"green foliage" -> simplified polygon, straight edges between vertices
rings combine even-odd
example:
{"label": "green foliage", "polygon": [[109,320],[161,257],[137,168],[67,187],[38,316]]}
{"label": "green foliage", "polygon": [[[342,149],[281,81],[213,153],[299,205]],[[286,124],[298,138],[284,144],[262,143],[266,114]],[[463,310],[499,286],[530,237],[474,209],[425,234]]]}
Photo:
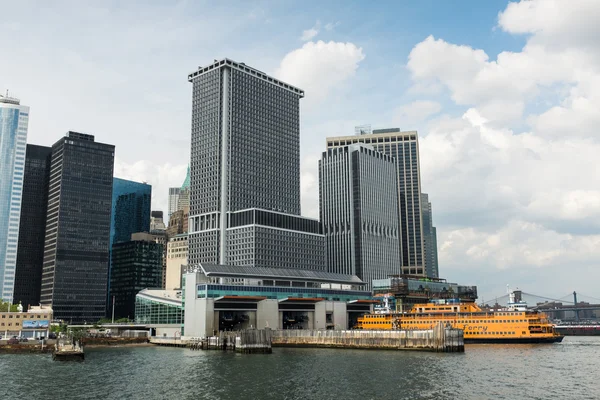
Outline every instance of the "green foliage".
{"label": "green foliage", "polygon": [[18,305],[10,305],[8,302],[0,301],[0,312],[8,312],[9,310],[9,304],[10,306],[10,312],[17,312],[18,310]]}
{"label": "green foliage", "polygon": [[117,320],[115,320],[115,323],[127,323],[131,321],[127,318],[121,318]]}
{"label": "green foliage", "polygon": [[64,333],[67,331],[67,326],[65,325],[51,325],[50,328],[50,332],[57,333],[55,334]]}

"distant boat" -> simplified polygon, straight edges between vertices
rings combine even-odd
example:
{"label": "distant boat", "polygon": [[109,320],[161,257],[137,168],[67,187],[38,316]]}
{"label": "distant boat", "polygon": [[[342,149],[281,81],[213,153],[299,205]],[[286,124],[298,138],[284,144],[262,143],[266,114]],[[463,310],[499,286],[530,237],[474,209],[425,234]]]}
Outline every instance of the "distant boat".
{"label": "distant boat", "polygon": [[73,343],[72,339],[66,338],[62,338],[57,341],[52,356],[53,360],[58,361],[84,361],[85,356],[84,355],[83,347],[77,341]]}

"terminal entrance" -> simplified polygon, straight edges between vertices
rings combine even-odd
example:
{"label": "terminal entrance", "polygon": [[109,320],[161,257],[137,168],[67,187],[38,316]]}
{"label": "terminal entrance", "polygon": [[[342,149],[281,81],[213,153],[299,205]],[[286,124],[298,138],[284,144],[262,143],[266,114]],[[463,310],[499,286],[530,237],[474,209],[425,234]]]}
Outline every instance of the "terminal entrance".
{"label": "terminal entrance", "polygon": [[255,319],[255,316],[249,314],[255,314],[255,313],[244,311],[226,310],[228,311],[219,311],[219,324],[218,331],[230,331],[248,329],[251,325],[256,326],[250,322]]}
{"label": "terminal entrance", "polygon": [[308,312],[294,311],[283,311],[283,329],[308,329],[308,325],[309,323],[310,317]]}

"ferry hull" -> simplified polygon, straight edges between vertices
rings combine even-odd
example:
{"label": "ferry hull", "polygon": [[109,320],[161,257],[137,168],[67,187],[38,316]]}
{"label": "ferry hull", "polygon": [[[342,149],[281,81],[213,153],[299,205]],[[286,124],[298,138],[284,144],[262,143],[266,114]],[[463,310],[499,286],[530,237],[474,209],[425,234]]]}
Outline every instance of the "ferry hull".
{"label": "ferry hull", "polygon": [[464,340],[465,344],[526,344],[551,343],[559,343],[563,341],[564,336],[557,336],[553,337],[542,337],[538,338],[534,337],[524,338],[495,338],[475,339],[471,339],[465,338]]}

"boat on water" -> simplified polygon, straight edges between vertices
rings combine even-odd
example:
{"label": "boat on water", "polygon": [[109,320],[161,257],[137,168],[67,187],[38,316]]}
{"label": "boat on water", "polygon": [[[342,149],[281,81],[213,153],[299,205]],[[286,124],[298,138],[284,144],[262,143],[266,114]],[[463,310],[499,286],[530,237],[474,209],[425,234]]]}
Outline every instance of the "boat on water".
{"label": "boat on water", "polygon": [[52,354],[53,360],[58,361],[84,361],[84,357],[85,359],[83,348],[78,341],[74,341],[71,339],[60,338],[57,342],[54,350]]}
{"label": "boat on water", "polygon": [[474,303],[463,302],[456,299],[437,299],[421,304],[415,304],[410,311],[402,313],[394,312],[387,308],[384,300],[383,306],[374,312],[358,318],[356,329],[373,330],[418,330],[431,329],[440,322],[463,330],[465,343],[552,343],[561,342],[564,336],[557,332],[545,314],[537,311],[528,310],[526,304],[522,301],[515,301],[514,292],[510,292],[508,307],[497,311],[491,310],[483,310]]}

